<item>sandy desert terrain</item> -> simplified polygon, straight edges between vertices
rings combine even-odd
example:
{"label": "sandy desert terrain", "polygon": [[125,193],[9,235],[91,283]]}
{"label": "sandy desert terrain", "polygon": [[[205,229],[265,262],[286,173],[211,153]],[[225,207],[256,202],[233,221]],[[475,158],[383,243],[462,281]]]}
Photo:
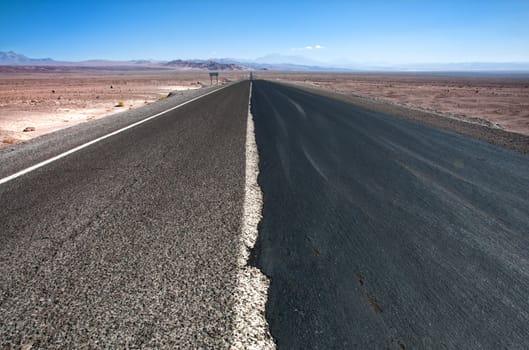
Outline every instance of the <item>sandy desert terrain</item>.
{"label": "sandy desert terrain", "polygon": [[[164,98],[170,91],[193,89],[211,85],[208,72],[141,71],[78,71],[67,69],[63,71],[31,71],[19,68],[9,71],[0,72],[0,146],[13,144],[63,128],[102,117],[128,109],[137,107]],[[241,78],[239,73],[220,73],[219,83]]]}
{"label": "sandy desert terrain", "polygon": [[529,78],[471,77],[401,74],[339,74],[321,73],[317,74],[297,73],[258,73],[257,77],[289,81],[327,89],[344,94],[362,96],[400,105],[411,108],[439,114],[449,117],[523,134],[529,135]]}
{"label": "sandy desert terrain", "polygon": [[[201,88],[210,84],[208,71],[178,72],[170,71],[83,71],[68,69],[58,71],[18,69],[4,70],[0,74],[0,145],[14,144],[43,134],[149,103],[165,97],[169,91]],[[529,78],[469,77],[399,74],[360,74],[255,72],[254,77],[276,80],[282,80],[333,91],[350,96],[360,96],[423,111],[436,113],[447,117],[527,135],[529,135]],[[220,82],[246,78],[247,72],[221,72]]]}

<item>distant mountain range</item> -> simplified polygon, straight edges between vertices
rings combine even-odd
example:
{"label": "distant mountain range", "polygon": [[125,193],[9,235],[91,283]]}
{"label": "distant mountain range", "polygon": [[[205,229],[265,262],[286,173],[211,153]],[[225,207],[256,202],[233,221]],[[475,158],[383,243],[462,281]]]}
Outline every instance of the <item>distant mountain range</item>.
{"label": "distant mountain range", "polygon": [[290,71],[306,72],[310,71],[331,72],[464,72],[529,72],[529,63],[519,62],[506,63],[484,62],[456,63],[377,64],[365,64],[344,62],[332,64],[313,60],[300,56],[293,56],[277,54],[270,54],[253,60],[229,58],[197,59],[185,60],[179,59],[168,61],[144,60],[115,61],[109,60],[88,60],[75,62],[57,61],[50,58],[31,58],[13,51],[5,52],[0,51],[0,65],[7,66],[26,66],[49,67],[60,67],[106,69],[150,69],[183,70],[232,71],[257,70]]}
{"label": "distant mountain range", "polygon": [[180,68],[187,69],[197,69],[204,70],[217,71],[221,70],[224,71],[228,70],[232,71],[245,70],[248,68],[235,63],[226,63],[218,62],[211,60],[183,60],[179,59],[170,61],[164,64],[164,66]]}
{"label": "distant mountain range", "polygon": [[75,62],[63,61],[57,61],[50,58],[36,59],[38,58],[30,58],[24,55],[12,51],[4,52],[0,52],[0,65],[31,66],[60,67],[98,68],[123,68],[127,69],[136,68],[162,69],[195,70],[228,70],[232,71],[241,70],[247,70],[247,67],[233,63],[224,63],[211,60],[178,60],[168,61],[142,60],[119,61],[105,60],[88,60]]}
{"label": "distant mountain range", "polygon": [[0,64],[6,65],[15,64],[28,64],[49,63],[54,61],[50,58],[28,58],[27,56],[13,52],[14,51],[4,52],[0,52]]}
{"label": "distant mountain range", "polygon": [[[271,55],[254,60],[243,60],[223,58],[219,59],[210,59],[206,60],[198,59],[185,60],[179,59],[168,61],[144,60],[114,61],[110,60],[88,60],[75,62],[65,61],[57,61],[50,58],[39,59],[31,58],[11,51],[5,52],[0,52],[0,65],[32,66],[63,67],[94,68],[98,69],[103,68],[119,68],[128,69],[137,68],[183,70],[233,71],[254,70],[271,70],[294,71],[328,71],[345,70],[332,67],[289,63],[294,60],[303,58],[292,56],[287,56]],[[308,63],[311,61],[305,60],[304,63]]]}

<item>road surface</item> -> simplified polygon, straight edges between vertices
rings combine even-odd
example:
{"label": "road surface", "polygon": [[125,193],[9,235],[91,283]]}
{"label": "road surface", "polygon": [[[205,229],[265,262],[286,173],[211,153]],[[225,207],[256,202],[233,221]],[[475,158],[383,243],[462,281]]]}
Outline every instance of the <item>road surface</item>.
{"label": "road surface", "polygon": [[367,110],[293,88],[258,80],[253,86],[252,104],[260,162],[259,182],[264,196],[263,218],[252,262],[271,278],[266,318],[279,349],[501,349],[529,349],[529,157],[468,138]]}
{"label": "road surface", "polygon": [[245,145],[248,110],[249,82],[242,82],[211,94],[134,128],[106,139],[0,186],[0,343],[2,347],[65,348],[226,348],[232,331],[231,310],[233,306],[240,227],[244,193]]}
{"label": "road surface", "polygon": [[[271,277],[266,314],[270,329],[279,349],[400,349],[443,348],[452,349],[529,348],[529,157],[484,143],[271,82],[258,81],[253,84],[252,106],[259,157],[258,181],[265,198],[257,243],[249,262]],[[234,320],[233,309],[242,310],[239,290],[241,222],[245,206],[245,168],[249,83],[244,81],[208,95],[0,185],[0,343],[3,347],[44,348],[228,348],[233,341],[233,324],[249,319],[243,334],[255,324],[253,316]],[[45,159],[54,151],[23,146],[21,152],[2,154],[2,177],[20,168]],[[61,145],[56,133],[51,139],[39,139],[30,144]],[[65,131],[69,145],[83,131]],[[259,213],[248,213],[252,220],[259,220]],[[93,133],[100,135],[104,125]]]}

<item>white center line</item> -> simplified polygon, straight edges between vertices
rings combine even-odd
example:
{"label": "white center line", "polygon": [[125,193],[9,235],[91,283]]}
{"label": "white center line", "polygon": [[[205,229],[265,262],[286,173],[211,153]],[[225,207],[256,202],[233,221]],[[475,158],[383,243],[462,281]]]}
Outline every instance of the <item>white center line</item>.
{"label": "white center line", "polygon": [[0,180],[0,185],[8,182],[28,173],[45,166],[51,163],[67,156],[83,149],[87,147],[110,137],[121,133],[167,113],[199,99],[219,91],[230,86],[230,85],[223,87],[196,97],[171,108],[124,127],[105,135],[85,143],[67,151],[29,167],[1,179]]}

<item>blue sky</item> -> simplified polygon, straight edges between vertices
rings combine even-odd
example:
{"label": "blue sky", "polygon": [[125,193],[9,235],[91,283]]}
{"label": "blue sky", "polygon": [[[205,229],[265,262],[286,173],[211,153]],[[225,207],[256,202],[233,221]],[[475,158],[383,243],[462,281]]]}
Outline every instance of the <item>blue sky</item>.
{"label": "blue sky", "polygon": [[317,61],[363,63],[494,62],[529,62],[529,0],[477,1],[428,0],[318,1],[163,1],[159,0],[143,1],[97,1],[45,1],[3,0],[0,4],[0,51],[14,50],[31,57],[51,57],[58,60],[79,60],[99,58],[123,60],[145,58],[161,59],[227,57],[252,59],[272,53],[303,56]]}

